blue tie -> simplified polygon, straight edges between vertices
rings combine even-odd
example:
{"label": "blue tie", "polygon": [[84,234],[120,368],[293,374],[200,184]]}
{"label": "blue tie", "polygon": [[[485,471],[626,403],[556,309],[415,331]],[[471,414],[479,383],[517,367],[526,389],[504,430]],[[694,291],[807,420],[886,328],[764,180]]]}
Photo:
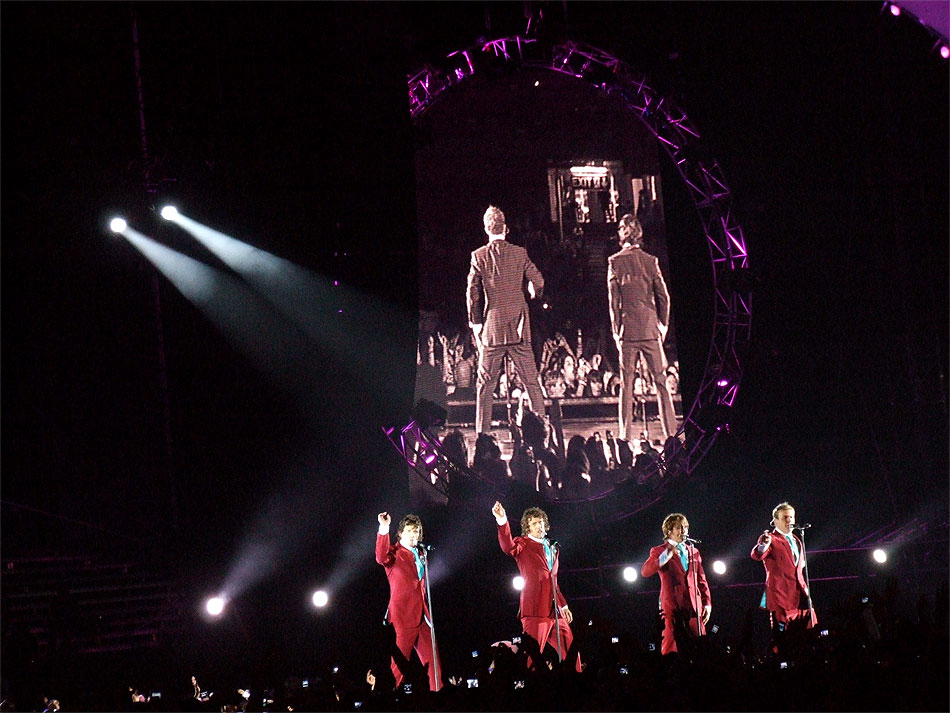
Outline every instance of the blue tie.
{"label": "blue tie", "polygon": [[798,564],[799,556],[799,550],[796,542],[794,538],[791,534],[787,534],[785,537],[789,544],[792,551],[793,560],[796,565]]}
{"label": "blue tie", "polygon": [[543,544],[546,556],[549,569],[553,569],[553,552],[549,542],[545,539],[542,544]]}
{"label": "blue tie", "polygon": [[677,547],[679,554],[680,558],[684,571],[688,571],[689,562],[684,543],[680,543]]}
{"label": "blue tie", "polygon": [[424,568],[420,557],[417,550],[414,547],[412,550],[414,557],[416,563],[418,576],[420,580],[423,578]]}

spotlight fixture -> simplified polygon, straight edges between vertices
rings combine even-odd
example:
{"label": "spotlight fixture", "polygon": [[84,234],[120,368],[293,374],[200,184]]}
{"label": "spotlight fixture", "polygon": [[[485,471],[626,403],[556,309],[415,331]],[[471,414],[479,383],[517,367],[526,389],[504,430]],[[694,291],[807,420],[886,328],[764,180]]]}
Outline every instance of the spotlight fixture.
{"label": "spotlight fixture", "polygon": [[176,207],[172,205],[167,205],[162,208],[160,214],[163,219],[171,221],[178,217],[179,214]]}
{"label": "spotlight fixture", "polygon": [[206,610],[209,615],[217,617],[223,612],[225,605],[225,599],[220,596],[216,596],[207,600],[206,605]]}
{"label": "spotlight fixture", "polygon": [[872,554],[873,558],[877,563],[882,564],[887,561],[887,554],[885,550],[879,548],[874,550]]}
{"label": "spotlight fixture", "polygon": [[623,576],[624,580],[631,583],[636,581],[638,576],[636,568],[631,566],[628,566],[623,569]]}
{"label": "spotlight fixture", "polygon": [[725,573],[727,569],[725,562],[721,560],[717,560],[713,562],[713,571],[717,574],[721,575]]}
{"label": "spotlight fixture", "polygon": [[110,222],[110,228],[113,232],[118,233],[122,233],[128,227],[127,223],[123,218],[119,217],[114,217]]}
{"label": "spotlight fixture", "polygon": [[327,592],[323,590],[318,590],[313,593],[312,598],[312,602],[314,607],[318,608],[322,608],[326,606],[328,602],[329,597]]}
{"label": "spotlight fixture", "polygon": [[512,586],[516,591],[520,591],[524,589],[525,585],[525,579],[520,575],[516,575],[512,580]]}

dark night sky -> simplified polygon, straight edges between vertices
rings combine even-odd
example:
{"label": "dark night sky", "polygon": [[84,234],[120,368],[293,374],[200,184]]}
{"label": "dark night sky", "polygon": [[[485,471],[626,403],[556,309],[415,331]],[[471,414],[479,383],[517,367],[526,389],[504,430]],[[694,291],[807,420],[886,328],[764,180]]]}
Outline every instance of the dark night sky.
{"label": "dark night sky", "polygon": [[[523,4],[136,3],[151,173],[161,186],[151,206],[146,198],[128,3],[3,3],[3,30],[3,413],[3,556],[66,546],[45,518],[10,517],[10,502],[140,537],[212,576],[225,567],[262,509],[310,538],[288,560],[320,573],[336,562],[339,543],[365,533],[365,577],[377,605],[385,587],[368,558],[376,511],[405,508],[403,473],[378,427],[402,421],[412,399],[417,257],[412,132],[404,97],[407,73],[484,37],[522,32]],[[760,285],[754,296],[752,352],[735,410],[732,436],[718,443],[696,474],[619,533],[637,553],[653,540],[663,514],[674,508],[689,513],[694,530],[741,548],[766,525],[771,507],[782,498],[796,502],[824,545],[919,516],[945,525],[947,513],[948,64],[935,55],[924,29],[880,14],[878,3],[676,3],[544,3],[543,31],[584,41],[626,59],[685,109],[729,181]],[[182,251],[192,247],[150,212],[166,194],[193,218],[359,290],[402,315],[383,324],[376,306],[360,307],[341,328],[362,327],[375,337],[354,346],[353,363],[374,354],[373,374],[397,386],[384,398],[329,355],[314,362],[317,392],[287,394],[274,387],[165,278],[158,277],[168,388],[172,462],[167,459],[152,267],[139,253],[104,230],[111,213],[122,210],[132,225]],[[674,304],[712,301],[690,285],[708,279],[708,257],[696,239],[699,221],[667,159],[663,159]],[[711,314],[678,323],[681,350],[705,359]]]}

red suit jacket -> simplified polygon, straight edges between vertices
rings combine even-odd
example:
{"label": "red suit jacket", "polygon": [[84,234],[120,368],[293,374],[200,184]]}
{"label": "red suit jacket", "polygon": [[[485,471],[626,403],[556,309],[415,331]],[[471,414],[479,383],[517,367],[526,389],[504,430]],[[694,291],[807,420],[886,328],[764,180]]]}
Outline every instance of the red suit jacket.
{"label": "red suit jacket", "polygon": [[[520,595],[520,617],[554,617],[553,606],[559,561],[558,547],[554,547],[554,560],[552,569],[548,569],[546,553],[542,544],[521,536],[512,538],[508,521],[498,527],[498,538],[501,549],[515,559],[521,575],[525,581],[525,586]],[[567,602],[558,588],[556,592],[558,609],[564,608]]]}
{"label": "red suit jacket", "polygon": [[389,535],[381,535],[377,534],[375,552],[377,562],[384,566],[390,587],[390,596],[387,617],[398,631],[419,626],[424,615],[429,616],[428,606],[425,600],[425,579],[419,578],[414,556],[412,552],[397,542],[391,545]]}
{"label": "red suit jacket", "polygon": [[678,552],[674,552],[672,557],[661,567],[659,563],[659,557],[668,547],[664,544],[651,548],[648,558],[641,568],[641,575],[647,578],[659,572],[661,586],[660,595],[661,607],[665,613],[682,612],[694,612],[699,621],[699,634],[704,633],[701,617],[702,608],[711,604],[710,592],[702,564],[701,555],[695,547],[688,547],[689,571],[684,570]]}
{"label": "red suit jacket", "polygon": [[[752,548],[751,555],[752,559],[763,562],[766,573],[766,608],[771,612],[775,613],[779,621],[788,621],[787,612],[798,612],[801,593],[809,594],[804,575],[806,560],[803,542],[792,533],[801,555],[796,566],[791,547],[783,535],[776,530],[772,535],[771,543],[764,553],[760,553],[757,546]],[[808,627],[814,626],[817,622],[817,615],[812,607]]]}

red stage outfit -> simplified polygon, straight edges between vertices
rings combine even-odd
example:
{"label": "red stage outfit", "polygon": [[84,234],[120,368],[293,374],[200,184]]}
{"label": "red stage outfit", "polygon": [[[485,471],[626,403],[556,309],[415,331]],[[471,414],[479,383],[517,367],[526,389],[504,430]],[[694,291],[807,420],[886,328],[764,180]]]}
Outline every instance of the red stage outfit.
{"label": "red stage outfit", "polygon": [[[387,617],[395,629],[397,647],[408,660],[414,647],[422,664],[428,666],[430,690],[436,691],[442,687],[442,681],[436,679],[434,657],[438,657],[438,651],[433,652],[433,639],[430,626],[431,620],[428,604],[425,597],[426,583],[424,577],[420,577],[416,557],[413,552],[399,543],[390,544],[389,534],[377,534],[375,552],[377,562],[385,568],[390,587],[390,596]],[[397,687],[401,684],[403,676],[394,659],[391,664]]]}
{"label": "red stage outfit", "polygon": [[[560,660],[565,660],[573,640],[572,630],[566,619],[559,612],[568,604],[557,585],[557,574],[559,566],[559,547],[553,546],[553,565],[549,567],[544,544],[529,537],[512,537],[507,518],[504,523],[498,526],[498,538],[501,549],[515,559],[525,584],[520,596],[519,616],[525,633],[533,637],[539,644],[541,651],[547,643],[558,650],[558,631],[560,631]],[[575,665],[578,672],[582,670],[579,654]],[[553,608],[556,595],[558,613]]]}
{"label": "red stage outfit", "polygon": [[776,529],[771,535],[771,542],[762,552],[757,544],[751,551],[752,559],[763,562],[766,573],[766,586],[765,607],[769,612],[774,626],[779,623],[784,625],[803,617],[808,617],[806,627],[811,628],[817,624],[817,617],[814,609],[810,607],[809,593],[804,574],[806,559],[803,541],[793,533],[789,535],[796,543],[799,555],[797,564],[790,544],[786,536]]}
{"label": "red stage outfit", "polygon": [[668,549],[667,543],[652,548],[648,557],[641,569],[641,575],[648,578],[659,572],[661,586],[660,591],[660,608],[664,623],[661,648],[662,654],[678,652],[676,637],[705,635],[705,629],[702,619],[703,609],[711,606],[711,598],[699,551],[694,546],[684,545],[687,553],[688,569],[684,569],[679,552],[673,549],[672,555],[661,566],[660,558]]}

